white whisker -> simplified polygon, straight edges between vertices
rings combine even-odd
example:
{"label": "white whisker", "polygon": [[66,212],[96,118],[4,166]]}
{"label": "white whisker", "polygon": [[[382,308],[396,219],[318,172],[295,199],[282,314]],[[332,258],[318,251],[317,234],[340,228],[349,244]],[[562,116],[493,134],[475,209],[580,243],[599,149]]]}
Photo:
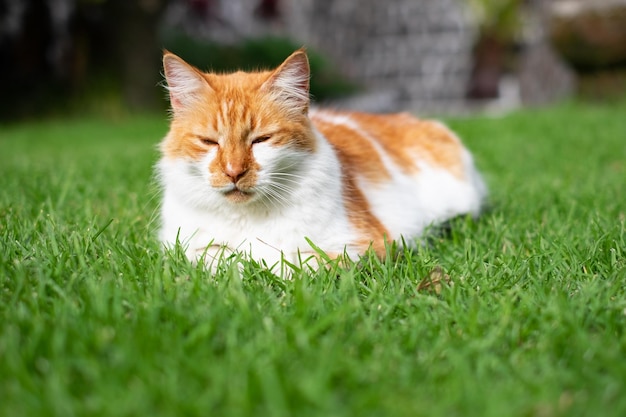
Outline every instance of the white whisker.
{"label": "white whisker", "polygon": [[294,188],[278,183],[272,182],[263,188],[263,195],[267,198],[268,202],[274,206],[278,206],[282,208],[289,208],[291,201],[285,196],[292,192]]}

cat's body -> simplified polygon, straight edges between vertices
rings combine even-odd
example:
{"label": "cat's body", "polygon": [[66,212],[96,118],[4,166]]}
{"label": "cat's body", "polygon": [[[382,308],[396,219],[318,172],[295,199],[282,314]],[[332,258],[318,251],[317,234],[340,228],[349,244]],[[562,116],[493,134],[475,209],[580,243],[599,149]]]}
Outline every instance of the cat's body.
{"label": "cat's body", "polygon": [[309,111],[308,86],[308,64],[305,53],[298,50],[275,71],[221,75],[201,73],[173,55],[165,54],[164,66],[174,114],[170,131],[161,145],[163,155],[158,167],[164,190],[160,239],[167,244],[183,243],[191,260],[202,256],[208,262],[225,247],[251,254],[252,258],[274,265],[284,257],[293,263],[315,253],[307,239],[332,257],[347,253],[354,258],[371,247],[380,255],[385,254],[385,241],[404,239],[408,243],[414,242],[429,225],[439,223],[461,214],[478,214],[485,194],[485,188],[468,152],[454,134],[438,122],[419,120],[407,114],[384,115],[316,110]]}

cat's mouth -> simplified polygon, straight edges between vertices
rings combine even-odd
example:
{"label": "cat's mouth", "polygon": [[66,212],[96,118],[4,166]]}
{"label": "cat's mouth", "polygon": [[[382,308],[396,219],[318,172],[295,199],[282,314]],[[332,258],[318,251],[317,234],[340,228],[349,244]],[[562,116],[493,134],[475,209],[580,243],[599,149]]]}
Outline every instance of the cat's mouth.
{"label": "cat's mouth", "polygon": [[240,203],[248,201],[253,195],[253,193],[248,191],[244,191],[238,188],[235,188],[231,190],[224,193],[224,196],[229,200],[236,203]]}

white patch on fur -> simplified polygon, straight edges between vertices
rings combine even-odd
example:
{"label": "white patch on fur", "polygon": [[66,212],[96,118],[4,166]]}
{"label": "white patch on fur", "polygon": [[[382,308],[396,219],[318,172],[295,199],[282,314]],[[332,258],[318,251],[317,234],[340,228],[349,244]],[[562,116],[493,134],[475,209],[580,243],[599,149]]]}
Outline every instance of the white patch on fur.
{"label": "white patch on fur", "polygon": [[360,180],[360,185],[366,196],[374,213],[387,228],[393,240],[403,237],[408,244],[420,237],[426,228],[462,214],[478,214],[483,196],[481,190],[473,184],[460,180],[444,169],[433,167],[425,163],[418,163],[419,171],[416,175],[407,175],[396,167],[390,171],[392,180],[376,188],[370,187],[364,180]]}

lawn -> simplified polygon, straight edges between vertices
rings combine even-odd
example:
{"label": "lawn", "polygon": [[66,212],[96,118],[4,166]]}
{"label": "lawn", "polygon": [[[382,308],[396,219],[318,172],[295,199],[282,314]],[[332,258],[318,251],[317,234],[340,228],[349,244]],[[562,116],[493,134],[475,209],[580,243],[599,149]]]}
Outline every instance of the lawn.
{"label": "lawn", "polygon": [[[349,267],[314,272],[298,271],[286,282],[250,262],[241,269],[226,262],[215,276],[188,263],[179,251],[163,254],[155,237],[158,194],[152,176],[157,144],[167,128],[163,117],[140,117],[114,121],[101,119],[61,120],[0,127],[0,416],[498,416],[625,416],[626,404],[626,103],[603,105],[572,103],[545,109],[525,110],[499,118],[471,118],[449,120],[472,150],[491,190],[490,210],[477,221],[463,219],[453,222],[451,232],[414,252],[382,263],[369,256]],[[441,280],[439,285],[424,285],[428,277]]]}

